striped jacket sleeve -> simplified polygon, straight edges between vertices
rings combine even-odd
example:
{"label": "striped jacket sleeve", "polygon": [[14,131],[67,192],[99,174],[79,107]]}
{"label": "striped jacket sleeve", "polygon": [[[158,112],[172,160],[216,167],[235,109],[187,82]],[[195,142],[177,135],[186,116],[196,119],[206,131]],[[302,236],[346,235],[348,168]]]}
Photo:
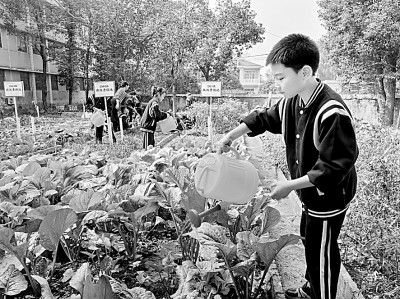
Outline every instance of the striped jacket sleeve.
{"label": "striped jacket sleeve", "polygon": [[314,145],[320,154],[317,161],[309,172],[307,173],[311,182],[322,192],[332,190],[340,184],[352,169],[358,156],[358,149],[356,141],[355,131],[353,119],[348,109],[341,102],[334,100],[329,101],[320,108],[316,116],[313,131],[313,135]]}
{"label": "striped jacket sleeve", "polygon": [[247,135],[252,136],[256,136],[265,132],[266,131],[277,134],[282,133],[282,127],[284,123],[284,107],[286,103],[287,99],[281,99],[278,103],[267,109],[259,109],[252,112],[241,121],[245,123],[252,132]]}

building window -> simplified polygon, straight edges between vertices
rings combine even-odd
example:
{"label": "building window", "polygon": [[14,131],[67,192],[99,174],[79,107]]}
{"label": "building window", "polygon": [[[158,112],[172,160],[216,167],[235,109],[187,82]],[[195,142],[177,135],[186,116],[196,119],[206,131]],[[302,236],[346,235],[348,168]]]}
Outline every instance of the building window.
{"label": "building window", "polygon": [[0,90],[4,90],[5,73],[5,71],[0,69]]}
{"label": "building window", "polygon": [[18,51],[23,52],[27,52],[27,40],[25,36],[18,36],[17,39]]}
{"label": "building window", "polygon": [[29,73],[27,72],[20,72],[20,80],[23,81],[24,86],[24,90],[30,90],[30,84]]}
{"label": "building window", "polygon": [[41,73],[35,73],[36,86],[36,90],[45,90],[46,85],[46,81],[45,76]]}
{"label": "building window", "polygon": [[40,55],[40,43],[34,43],[32,46],[33,54]]}
{"label": "building window", "polygon": [[51,75],[51,82],[52,90],[58,91],[59,90],[58,85],[58,76],[56,75]]}
{"label": "building window", "polygon": [[252,84],[257,83],[256,80],[256,75],[255,71],[245,71],[244,74],[244,78],[243,83],[248,84]]}

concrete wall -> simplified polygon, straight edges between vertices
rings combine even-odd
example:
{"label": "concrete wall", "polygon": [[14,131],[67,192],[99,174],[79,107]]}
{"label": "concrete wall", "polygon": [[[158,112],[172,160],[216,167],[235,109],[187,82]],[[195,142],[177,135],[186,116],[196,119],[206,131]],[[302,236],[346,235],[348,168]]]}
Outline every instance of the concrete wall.
{"label": "concrete wall", "polygon": [[[348,106],[353,116],[358,119],[371,123],[378,124],[378,106],[376,100],[368,99],[349,99],[344,101]],[[261,106],[265,105],[268,107],[274,104],[280,99],[280,95],[273,95],[270,100],[266,94],[264,95],[245,95],[235,96],[234,98],[247,103],[250,110],[257,106]],[[185,95],[177,95],[177,99],[175,104],[177,111],[182,110],[186,105],[186,99]],[[173,106],[172,101],[172,95],[167,95],[165,101],[160,105],[161,109],[166,110],[172,109]],[[399,116],[400,106],[400,99],[397,99],[395,105],[395,119],[394,124],[396,124]],[[193,95],[194,101],[206,102],[210,101],[208,97],[202,97],[199,95]],[[223,97],[219,99],[213,99],[213,101],[223,100],[226,97]]]}

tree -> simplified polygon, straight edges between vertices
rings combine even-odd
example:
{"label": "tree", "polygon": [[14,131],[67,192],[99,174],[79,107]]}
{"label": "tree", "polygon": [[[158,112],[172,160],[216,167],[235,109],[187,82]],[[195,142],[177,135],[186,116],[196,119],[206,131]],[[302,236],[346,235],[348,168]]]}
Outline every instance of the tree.
{"label": "tree", "polygon": [[43,76],[45,79],[46,84],[42,87],[42,101],[44,110],[47,111],[47,73],[48,51],[48,47],[47,45],[48,39],[47,35],[54,29],[54,24],[51,20],[54,15],[54,7],[48,1],[42,0],[33,1],[19,0],[2,0],[2,5],[0,8],[0,15],[2,18],[4,26],[6,27],[8,31],[17,35],[28,36],[32,47],[39,45],[39,53],[42,59]]}
{"label": "tree", "polygon": [[96,63],[92,66],[97,78],[103,80],[114,80],[118,81],[123,80],[139,85],[148,74],[148,66],[151,61],[153,51],[152,41],[157,35],[161,25],[156,17],[162,13],[162,0],[154,0],[150,1],[142,0],[91,0],[91,12],[93,16],[93,28],[92,28],[94,48],[94,56]]}
{"label": "tree", "polygon": [[263,37],[264,29],[261,24],[257,24],[254,19],[256,13],[250,9],[250,0],[237,1],[229,0],[219,0],[216,9],[216,14],[209,9],[204,11],[202,23],[198,30],[198,35],[201,39],[196,50],[194,57],[198,66],[206,80],[218,80],[226,70],[229,63],[235,55],[239,56],[245,49],[249,49],[252,45],[262,41]]}
{"label": "tree", "polygon": [[378,103],[383,124],[392,125],[394,121],[395,87],[399,72],[398,68],[399,56],[400,33],[398,29],[400,22],[400,0],[367,0],[363,1],[347,0],[336,1],[320,0],[318,4],[320,8],[320,15],[328,32],[323,38],[323,45],[329,54],[329,58],[340,75],[348,77],[359,77],[365,80],[375,80],[379,86]]}
{"label": "tree", "polygon": [[[187,80],[192,81],[188,77],[192,72],[190,70],[197,67],[192,63],[193,54],[198,44],[199,40],[195,29],[200,25],[198,23],[202,16],[202,12],[208,8],[208,2],[201,0],[188,0],[184,1],[169,1],[165,2],[166,6],[163,10],[163,14],[158,16],[159,21],[162,25],[159,29],[155,39],[153,39],[154,43],[153,48],[156,49],[152,66],[158,82],[165,86],[170,87],[173,95],[173,103],[175,103],[176,95],[178,86],[183,87],[182,81]],[[190,90],[183,90],[184,94]],[[173,107],[175,113],[175,104]]]}
{"label": "tree", "polygon": [[56,42],[52,44],[52,51],[54,55],[53,59],[57,65],[61,83],[65,85],[68,92],[69,105],[72,105],[73,95],[74,90],[76,90],[76,76],[81,73],[83,64],[81,62],[83,57],[84,49],[79,46],[78,39],[78,32],[84,27],[84,23],[83,19],[78,18],[79,12],[82,4],[78,2],[69,0],[58,0],[59,8],[58,12],[59,18],[59,26],[57,31],[60,35],[63,42]]}

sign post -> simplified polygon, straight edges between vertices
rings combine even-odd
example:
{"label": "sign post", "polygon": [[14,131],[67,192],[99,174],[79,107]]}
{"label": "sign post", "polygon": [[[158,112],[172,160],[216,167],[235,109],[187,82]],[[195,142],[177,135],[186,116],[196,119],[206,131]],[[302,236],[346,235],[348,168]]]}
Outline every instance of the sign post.
{"label": "sign post", "polygon": [[122,142],[124,138],[123,127],[123,122],[121,116],[119,119],[120,132],[121,136],[121,140]]}
{"label": "sign post", "polygon": [[35,122],[35,118],[32,116],[30,117],[31,121],[31,125],[32,133],[34,141],[36,141],[36,133]]}
{"label": "sign post", "polygon": [[115,82],[113,81],[100,81],[98,82],[94,82],[94,89],[95,97],[104,97],[106,113],[107,120],[107,124],[110,144],[113,144],[112,131],[111,119],[108,115],[107,102],[107,97],[114,97],[115,93]]}
{"label": "sign post", "polygon": [[209,96],[210,98],[210,113],[207,121],[208,127],[208,140],[212,142],[212,134],[213,136],[212,127],[212,97],[221,97],[222,85],[222,83],[218,81],[204,81],[206,82],[201,82],[201,95],[204,96]]}
{"label": "sign post", "polygon": [[19,139],[21,139],[20,118],[19,120],[18,114],[17,103],[17,97],[24,97],[24,86],[23,81],[17,81],[13,82],[9,81],[4,81],[5,96],[8,97],[13,97],[14,106],[15,110],[15,117],[16,121],[17,137]]}

